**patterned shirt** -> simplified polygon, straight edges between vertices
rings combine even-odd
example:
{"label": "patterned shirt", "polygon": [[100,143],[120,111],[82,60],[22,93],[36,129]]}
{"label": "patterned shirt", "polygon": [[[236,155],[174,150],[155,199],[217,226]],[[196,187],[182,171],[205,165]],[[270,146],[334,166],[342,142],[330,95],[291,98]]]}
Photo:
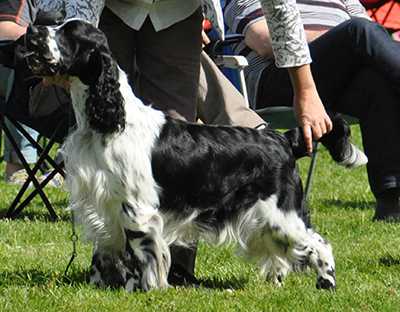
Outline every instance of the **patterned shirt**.
{"label": "patterned shirt", "polygon": [[[298,0],[297,5],[300,11],[301,18],[305,29],[323,28],[328,29],[333,27],[354,16],[369,18],[364,8],[357,0]],[[225,5],[224,10],[224,19],[228,29],[227,33],[236,33],[245,34],[249,26],[253,23],[265,18],[263,12],[262,7],[258,0],[228,0]],[[248,47],[244,40],[234,47],[234,53],[245,56],[249,62],[249,66],[245,70],[246,81],[249,97],[251,107],[255,107],[259,80],[262,73],[265,68],[273,63],[273,58],[265,58],[260,56]],[[279,63],[276,59],[276,53],[274,50],[275,62],[279,68]],[[270,24],[267,17],[268,26],[271,30]],[[272,30],[271,32],[272,40],[274,40]]]}
{"label": "patterned shirt", "polygon": [[46,11],[55,10],[59,11],[64,10],[66,14],[66,19],[73,18],[81,18],[97,25],[98,23],[101,12],[104,7],[104,0],[97,1],[81,0],[35,0],[37,7],[41,9]]}

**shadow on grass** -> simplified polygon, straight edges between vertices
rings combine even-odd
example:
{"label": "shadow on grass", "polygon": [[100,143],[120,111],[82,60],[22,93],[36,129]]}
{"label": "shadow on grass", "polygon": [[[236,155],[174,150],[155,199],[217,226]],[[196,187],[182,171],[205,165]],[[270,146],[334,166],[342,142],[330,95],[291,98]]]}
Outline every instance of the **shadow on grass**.
{"label": "shadow on grass", "polygon": [[[69,286],[89,286],[89,272],[87,271],[72,270],[66,275],[61,272],[44,271],[35,269],[30,270],[8,271],[0,272],[0,288],[3,287],[19,286],[28,287],[45,287],[51,285],[57,285],[58,287]],[[233,290],[239,290],[244,289],[245,284],[247,284],[249,280],[242,278],[235,278],[228,280],[220,280],[211,278],[209,279],[200,280],[200,287],[222,290],[232,289]],[[98,288],[99,290],[108,291],[121,289],[121,287],[108,287],[104,288]]]}
{"label": "shadow on grass", "polygon": [[322,205],[329,206],[334,206],[338,208],[347,209],[353,209],[366,210],[373,209],[375,204],[374,202],[370,201],[367,202],[363,201],[349,201],[338,199],[326,199],[321,201]]}
{"label": "shadow on grass", "polygon": [[0,272],[0,287],[21,286],[27,286],[31,287],[36,286],[43,286],[51,284],[56,284],[57,286],[87,284],[88,282],[88,271],[72,271],[66,276],[61,272],[43,271],[35,269],[30,270],[22,270],[11,272],[10,271]]}
{"label": "shadow on grass", "polygon": [[385,266],[389,267],[394,266],[400,266],[400,257],[398,257],[396,258],[391,255],[387,255],[385,256],[380,258],[379,260],[379,264]]}
{"label": "shadow on grass", "polygon": [[[21,211],[17,216],[9,219],[26,219],[32,221],[47,221],[51,222],[52,220],[48,211],[46,207],[43,205],[38,208],[34,208],[28,206]],[[58,203],[53,203],[53,207],[56,213],[58,218],[56,221],[69,221],[71,217],[69,213],[64,209],[58,207],[62,206]],[[9,208],[7,208],[0,210],[0,218],[2,219],[6,218],[7,214]]]}
{"label": "shadow on grass", "polygon": [[200,285],[203,287],[212,289],[227,290],[225,289],[239,290],[244,289],[246,283],[247,284],[248,283],[248,279],[244,278],[238,278],[234,277],[234,278],[227,280],[221,280],[216,278],[202,279],[200,281]]}

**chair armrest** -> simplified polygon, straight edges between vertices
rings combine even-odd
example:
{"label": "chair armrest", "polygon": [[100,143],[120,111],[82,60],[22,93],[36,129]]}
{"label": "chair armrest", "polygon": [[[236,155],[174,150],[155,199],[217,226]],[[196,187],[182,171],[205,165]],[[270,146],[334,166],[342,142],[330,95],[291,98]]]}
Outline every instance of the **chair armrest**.
{"label": "chair armrest", "polygon": [[236,55],[217,55],[214,60],[215,62],[218,66],[222,66],[234,69],[242,69],[248,66],[248,62],[246,58],[244,56]]}
{"label": "chair armrest", "polygon": [[241,92],[243,95],[248,108],[249,106],[249,101],[247,91],[245,78],[244,74],[244,70],[248,65],[248,61],[244,56],[238,55],[224,55],[224,47],[237,43],[243,40],[244,36],[240,34],[230,34],[225,36],[225,40],[219,40],[212,42],[206,46],[205,51],[214,61],[217,66],[224,67],[232,69],[236,69],[238,72]]}

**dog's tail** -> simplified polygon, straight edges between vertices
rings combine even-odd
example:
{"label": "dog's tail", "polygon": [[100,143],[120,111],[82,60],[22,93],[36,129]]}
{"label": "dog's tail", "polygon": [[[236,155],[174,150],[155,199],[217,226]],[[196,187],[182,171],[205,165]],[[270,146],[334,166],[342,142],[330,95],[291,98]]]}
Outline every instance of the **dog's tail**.
{"label": "dog's tail", "polygon": [[305,142],[302,130],[299,126],[298,128],[294,128],[289,130],[284,133],[284,135],[288,141],[290,146],[292,150],[292,152],[296,160],[298,159],[309,155],[307,151]]}

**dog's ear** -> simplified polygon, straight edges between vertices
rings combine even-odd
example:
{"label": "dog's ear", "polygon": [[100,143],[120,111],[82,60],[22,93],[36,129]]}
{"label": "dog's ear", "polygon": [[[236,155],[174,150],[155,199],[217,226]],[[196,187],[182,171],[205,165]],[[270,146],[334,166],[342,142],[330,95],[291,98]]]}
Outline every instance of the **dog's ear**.
{"label": "dog's ear", "polygon": [[120,86],[118,81],[119,75],[118,66],[108,51],[102,51],[95,48],[90,54],[87,61],[86,72],[80,75],[81,81],[89,86],[89,96],[86,103],[86,114],[91,128],[101,133],[106,134],[123,131],[125,124],[125,113],[123,105],[123,97],[119,90]]}
{"label": "dog's ear", "polygon": [[97,49],[92,49],[86,52],[85,52],[80,56],[80,60],[77,62],[75,67],[72,72],[78,76],[81,82],[89,86],[95,83],[99,78],[103,70],[103,62],[101,54]]}

